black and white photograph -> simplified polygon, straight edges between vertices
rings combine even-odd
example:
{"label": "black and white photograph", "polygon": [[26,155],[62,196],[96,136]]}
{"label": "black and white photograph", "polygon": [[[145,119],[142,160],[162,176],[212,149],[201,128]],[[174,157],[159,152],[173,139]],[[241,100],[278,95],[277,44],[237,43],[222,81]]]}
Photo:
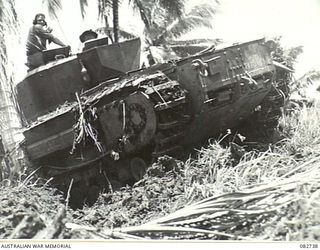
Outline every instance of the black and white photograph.
{"label": "black and white photograph", "polygon": [[39,0],[0,0],[0,225],[0,249],[107,249],[148,248],[152,247],[196,249],[267,248],[320,249],[320,0]]}

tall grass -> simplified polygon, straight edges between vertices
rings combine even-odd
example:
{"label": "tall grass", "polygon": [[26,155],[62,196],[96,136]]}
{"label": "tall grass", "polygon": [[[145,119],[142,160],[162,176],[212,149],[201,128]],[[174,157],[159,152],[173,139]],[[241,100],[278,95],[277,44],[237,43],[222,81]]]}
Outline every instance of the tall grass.
{"label": "tall grass", "polygon": [[282,132],[286,139],[286,143],[284,144],[282,149],[288,154],[293,155],[297,158],[313,157],[319,155],[320,151],[320,131],[319,127],[320,117],[320,109],[319,102],[317,102],[314,107],[309,107],[311,108],[303,107],[298,113],[297,111],[291,115],[283,117],[280,122],[280,125],[282,129]]}
{"label": "tall grass", "polygon": [[[149,239],[215,239],[274,240],[318,240],[320,236],[319,230],[320,220],[320,165],[319,146],[320,130],[319,126],[320,114],[319,107],[309,108],[303,107],[300,111],[282,118],[279,131],[284,139],[270,146],[265,152],[247,151],[236,164],[230,147],[223,147],[216,142],[211,142],[206,148],[202,148],[195,159],[190,159],[183,163],[179,162],[171,171],[157,175],[146,175],[140,183],[133,187],[128,187],[113,195],[112,199],[107,202],[101,198],[96,207],[83,209],[80,216],[74,222],[82,224],[90,222],[94,210],[95,224],[96,230],[100,229],[101,237]],[[157,169],[163,165],[156,164],[151,167]],[[70,226],[70,230],[76,230],[74,226]],[[99,214],[105,217],[99,220]]]}
{"label": "tall grass", "polygon": [[[270,145],[266,151],[247,151],[239,160],[233,153],[230,147],[223,147],[218,142],[211,140],[208,146],[201,148],[195,156],[184,162],[167,157],[162,158],[150,167],[142,180],[134,185],[125,187],[111,194],[101,194],[95,205],[75,211],[69,209],[64,220],[65,227],[57,237],[62,238],[87,238],[104,239],[108,238],[135,239],[222,239],[245,240],[319,240],[320,236],[320,165],[319,144],[320,129],[318,126],[320,118],[319,106],[309,108],[304,107],[300,111],[284,117],[281,121],[279,131],[283,139],[277,143]],[[60,197],[54,198],[54,192],[25,181],[16,186],[6,187],[2,185],[1,200],[4,205],[12,200],[10,207],[12,214],[24,212],[20,217],[12,216],[7,208],[2,210],[8,212],[0,214],[0,238],[17,237],[14,227],[33,217],[38,221],[33,229],[43,231],[47,225],[42,218],[53,218],[56,213],[52,207],[59,207],[63,201]],[[20,196],[31,197],[36,208]],[[39,235],[35,231],[26,235]]]}

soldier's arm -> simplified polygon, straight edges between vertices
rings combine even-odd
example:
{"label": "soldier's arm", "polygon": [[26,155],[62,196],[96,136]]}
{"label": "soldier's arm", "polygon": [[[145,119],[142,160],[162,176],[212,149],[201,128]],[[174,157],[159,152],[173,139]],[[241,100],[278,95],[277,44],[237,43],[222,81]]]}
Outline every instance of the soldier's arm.
{"label": "soldier's arm", "polygon": [[52,36],[51,41],[58,45],[63,46],[63,47],[66,46],[64,43],[54,36]]}
{"label": "soldier's arm", "polygon": [[43,28],[41,25],[35,25],[35,31],[37,34],[38,35],[47,39],[52,42],[53,42],[58,45],[62,46],[66,46],[63,42],[53,35],[52,36],[51,30]]}

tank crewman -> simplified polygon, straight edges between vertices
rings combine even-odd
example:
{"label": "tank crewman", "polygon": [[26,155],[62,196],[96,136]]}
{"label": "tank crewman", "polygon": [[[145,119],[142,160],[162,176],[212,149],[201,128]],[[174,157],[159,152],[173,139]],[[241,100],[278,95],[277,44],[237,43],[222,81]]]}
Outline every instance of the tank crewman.
{"label": "tank crewman", "polygon": [[67,46],[52,34],[52,29],[47,26],[45,19],[45,14],[40,13],[35,16],[33,22],[33,26],[30,28],[27,40],[26,48],[27,58],[27,66],[32,69],[44,64],[42,56],[42,51],[46,49],[46,44],[48,40],[49,44],[51,42],[61,46]]}
{"label": "tank crewman", "polygon": [[86,42],[87,41],[92,39],[96,39],[98,36],[98,34],[92,30],[90,29],[91,30],[87,30],[82,33],[79,38],[82,43]]}
{"label": "tank crewman", "polygon": [[79,38],[82,44],[83,42],[84,46],[82,50],[85,50],[86,49],[85,42],[90,41],[88,40],[96,39],[98,36],[98,34],[92,30],[90,29],[91,30],[87,30],[82,33],[79,37]]}

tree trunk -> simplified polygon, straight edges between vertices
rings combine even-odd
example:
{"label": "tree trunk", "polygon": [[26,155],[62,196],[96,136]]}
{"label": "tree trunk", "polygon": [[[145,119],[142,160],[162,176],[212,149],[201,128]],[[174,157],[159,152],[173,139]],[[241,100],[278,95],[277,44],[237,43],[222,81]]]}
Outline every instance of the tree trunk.
{"label": "tree trunk", "polygon": [[114,42],[117,43],[118,43],[119,37],[118,39],[119,31],[119,4],[118,0],[113,0],[113,21],[114,37]]}
{"label": "tree trunk", "polygon": [[[19,172],[20,168],[18,163],[19,159],[22,155],[22,150],[17,150],[17,142],[22,141],[21,124],[21,120],[17,110],[15,95],[13,84],[15,80],[15,68],[12,59],[15,52],[15,46],[19,45],[18,31],[17,24],[16,13],[12,12],[14,5],[14,1],[5,1],[0,4],[1,9],[4,10],[0,20],[0,24],[2,28],[0,31],[0,49],[1,53],[0,74],[0,133],[2,137],[5,150],[6,150],[5,161],[11,164],[6,168],[15,168],[9,170],[12,172]],[[10,161],[11,158],[14,162]]]}

